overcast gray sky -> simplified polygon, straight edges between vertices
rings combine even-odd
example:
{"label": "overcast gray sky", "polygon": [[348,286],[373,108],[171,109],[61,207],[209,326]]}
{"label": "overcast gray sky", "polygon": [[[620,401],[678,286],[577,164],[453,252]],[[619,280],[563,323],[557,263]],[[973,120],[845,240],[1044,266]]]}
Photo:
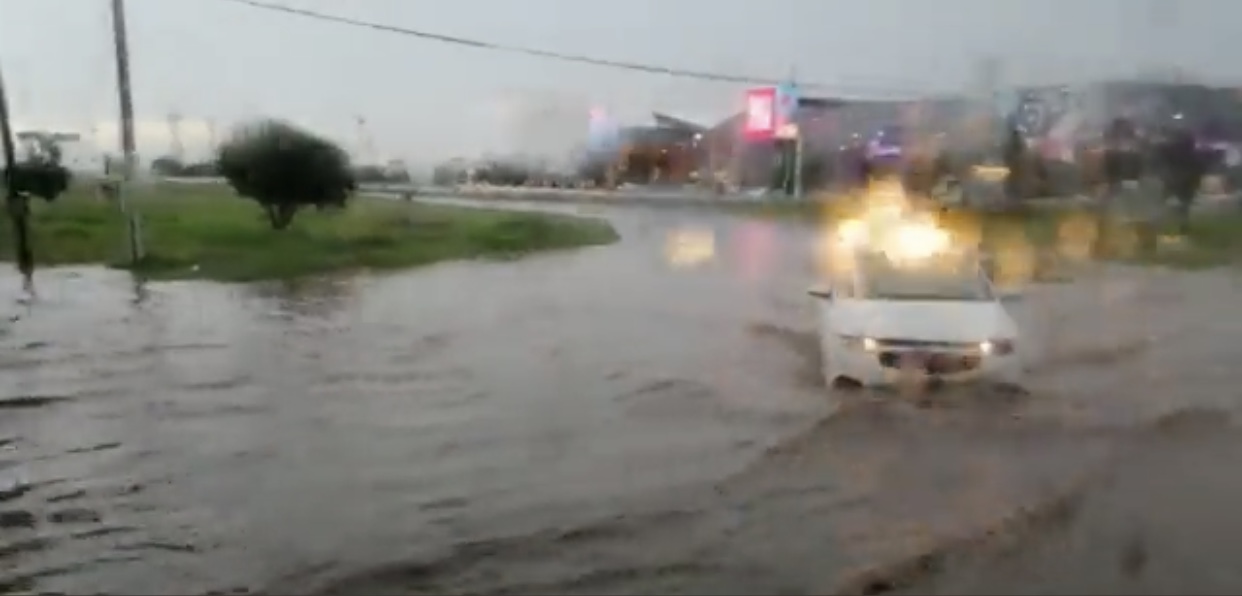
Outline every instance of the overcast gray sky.
{"label": "overcast gray sky", "polygon": [[[1133,72],[1165,53],[1163,61],[1214,79],[1242,80],[1242,64],[1224,52],[1242,33],[1242,1],[1221,0],[273,0],[282,4],[447,34],[623,60],[778,77],[795,67],[800,80],[867,88],[940,88],[965,85],[981,57],[991,54],[1004,60],[1007,79],[1054,80]],[[355,117],[364,116],[378,157],[425,163],[451,156],[526,149],[552,153],[585,136],[587,107],[598,104],[631,123],[653,109],[704,121],[721,117],[740,102],[743,87],[578,65],[462,47],[267,12],[219,0],[127,0],[140,150],[147,157],[168,150],[167,114],[184,114],[183,136],[191,153],[207,147],[207,121],[216,121],[221,132],[234,122],[262,115],[284,116],[337,138],[355,152],[363,149]],[[7,78],[15,115],[20,124],[98,131],[98,144],[114,147],[116,102],[108,0],[0,0],[0,64]]]}

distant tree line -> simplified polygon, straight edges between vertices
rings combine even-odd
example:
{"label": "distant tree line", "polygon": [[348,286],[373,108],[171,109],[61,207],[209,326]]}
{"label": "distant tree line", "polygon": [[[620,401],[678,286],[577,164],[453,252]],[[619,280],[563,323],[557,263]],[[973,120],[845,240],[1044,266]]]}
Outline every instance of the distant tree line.
{"label": "distant tree line", "polygon": [[570,178],[553,172],[544,166],[523,164],[511,161],[495,160],[479,163],[470,168],[459,161],[442,164],[433,169],[432,183],[439,186],[452,186],[471,182],[499,186],[524,186],[534,184],[549,186],[562,186],[570,183]]}
{"label": "distant tree line", "polygon": [[353,171],[355,179],[360,183],[387,184],[403,184],[411,182],[411,177],[407,170],[403,168],[385,168],[373,165],[356,166]]}
{"label": "distant tree line", "polygon": [[[402,168],[356,167],[342,148],[327,138],[284,121],[269,119],[256,121],[238,128],[217,149],[214,159],[186,164],[168,156],[155,159],[150,167],[155,175],[190,177],[223,177],[239,196],[256,202],[273,230],[287,229],[298,212],[308,207],[324,210],[343,209],[358,189],[358,182],[375,181],[409,181],[409,175]],[[71,178],[70,170],[61,164],[63,152],[54,134],[24,133],[24,150],[11,174],[15,189],[24,196],[54,200],[68,189]]]}
{"label": "distant tree line", "polygon": [[170,156],[162,156],[152,161],[150,168],[154,175],[165,177],[184,177],[188,178],[209,177],[217,177],[221,175],[218,163],[213,160],[204,161],[186,162]]}
{"label": "distant tree line", "polygon": [[[157,176],[175,178],[213,178],[222,176],[219,161],[211,160],[185,162],[170,156],[162,156],[152,161],[150,168],[152,173]],[[403,168],[387,168],[371,165],[352,166],[353,177],[359,183],[384,184],[402,184],[411,182],[410,174]]]}

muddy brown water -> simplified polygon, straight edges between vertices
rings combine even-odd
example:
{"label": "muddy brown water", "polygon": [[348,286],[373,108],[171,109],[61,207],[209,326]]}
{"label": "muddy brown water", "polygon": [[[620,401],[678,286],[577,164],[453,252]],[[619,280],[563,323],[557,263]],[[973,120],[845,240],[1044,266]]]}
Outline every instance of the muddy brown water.
{"label": "muddy brown water", "polygon": [[[0,334],[0,592],[141,593],[266,592],[377,593],[873,593],[931,589],[1023,592],[1021,578],[1057,565],[1049,554],[987,577],[1004,547],[1029,538],[1035,553],[1047,527],[1070,528],[1068,504],[1118,489],[1100,479],[1135,466],[1143,447],[1169,440],[1168,420],[1227,417],[1234,410],[1242,325],[1233,314],[1238,281],[1230,274],[1093,270],[1074,283],[1032,287],[1016,314],[1042,349],[1028,396],[953,390],[921,405],[872,393],[832,394],[819,383],[813,306],[802,293],[811,280],[810,229],[691,211],[590,208],[617,223],[621,244],[503,263],[451,263],[405,273],[244,286],[184,282],[137,286],[125,274],[89,268],[42,271],[34,304],[5,303]],[[670,233],[690,229],[715,237],[714,259],[676,268],[664,256]],[[1123,550],[1135,541],[1128,528],[1097,539]],[[1232,435],[1227,421],[1189,433],[1196,438]],[[10,270],[0,280],[7,293],[19,287]],[[1133,586],[1101,574],[1099,586]],[[1160,466],[1185,461],[1169,454]]]}

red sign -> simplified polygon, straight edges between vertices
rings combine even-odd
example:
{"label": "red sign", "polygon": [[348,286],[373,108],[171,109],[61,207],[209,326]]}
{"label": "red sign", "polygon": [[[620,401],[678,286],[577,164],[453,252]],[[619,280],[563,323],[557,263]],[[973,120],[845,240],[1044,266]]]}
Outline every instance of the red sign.
{"label": "red sign", "polygon": [[775,87],[764,87],[747,90],[743,127],[743,134],[749,140],[762,140],[774,138],[779,124],[777,114],[777,91]]}

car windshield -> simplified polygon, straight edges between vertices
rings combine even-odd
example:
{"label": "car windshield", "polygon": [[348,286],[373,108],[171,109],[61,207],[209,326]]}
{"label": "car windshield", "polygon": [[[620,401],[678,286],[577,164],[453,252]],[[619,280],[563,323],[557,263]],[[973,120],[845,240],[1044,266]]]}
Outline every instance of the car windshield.
{"label": "car windshield", "polygon": [[918,263],[897,263],[881,254],[868,254],[861,256],[862,283],[857,297],[868,299],[901,300],[939,300],[984,301],[993,299],[989,286],[982,276],[974,259],[967,256],[942,256]]}

